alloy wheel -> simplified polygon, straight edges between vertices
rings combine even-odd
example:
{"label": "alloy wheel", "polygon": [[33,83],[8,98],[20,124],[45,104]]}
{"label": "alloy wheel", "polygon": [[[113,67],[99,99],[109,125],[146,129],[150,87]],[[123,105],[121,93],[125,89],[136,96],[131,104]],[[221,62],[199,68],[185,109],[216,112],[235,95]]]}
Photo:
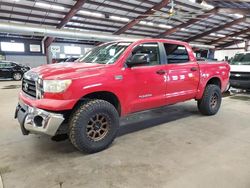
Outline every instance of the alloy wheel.
{"label": "alloy wheel", "polygon": [[102,140],[107,134],[109,132],[110,124],[107,117],[103,114],[97,114],[90,118],[90,119],[86,128],[87,136],[92,140],[96,142]]}

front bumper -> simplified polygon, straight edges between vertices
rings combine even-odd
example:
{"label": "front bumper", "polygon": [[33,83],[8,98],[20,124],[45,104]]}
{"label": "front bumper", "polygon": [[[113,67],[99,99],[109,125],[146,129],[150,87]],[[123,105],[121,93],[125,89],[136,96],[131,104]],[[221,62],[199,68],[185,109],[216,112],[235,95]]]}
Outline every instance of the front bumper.
{"label": "front bumper", "polygon": [[24,135],[28,135],[29,133],[40,134],[44,134],[52,136],[54,136],[62,123],[64,121],[64,117],[63,114],[55,113],[54,113],[33,107],[32,107],[20,101],[16,108],[15,116],[18,120],[20,124],[22,132]]}
{"label": "front bumper", "polygon": [[73,109],[74,106],[78,100],[74,99],[67,100],[65,99],[50,99],[46,98],[42,99],[35,99],[28,96],[22,90],[19,94],[19,100],[23,101],[23,103],[28,104],[26,105],[37,107],[35,108],[43,109],[49,111],[64,111]]}

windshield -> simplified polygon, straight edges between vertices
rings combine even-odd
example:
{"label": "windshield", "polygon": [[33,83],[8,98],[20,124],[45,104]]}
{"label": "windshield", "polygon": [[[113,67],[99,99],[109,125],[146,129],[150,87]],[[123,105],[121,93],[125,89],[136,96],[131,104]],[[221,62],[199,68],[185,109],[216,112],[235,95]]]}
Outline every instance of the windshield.
{"label": "windshield", "polygon": [[235,65],[250,65],[250,53],[245,53],[247,54],[239,54],[235,55],[235,56],[230,63],[230,64]]}
{"label": "windshield", "polygon": [[109,43],[96,47],[91,50],[78,60],[78,61],[88,63],[108,64],[113,64],[120,56],[126,49],[131,43],[127,42],[116,42],[114,43]]}

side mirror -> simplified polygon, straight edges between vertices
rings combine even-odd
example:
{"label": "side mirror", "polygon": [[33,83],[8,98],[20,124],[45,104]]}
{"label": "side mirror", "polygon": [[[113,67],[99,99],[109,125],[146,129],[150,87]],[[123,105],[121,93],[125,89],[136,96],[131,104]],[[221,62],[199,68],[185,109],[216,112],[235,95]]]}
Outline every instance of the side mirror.
{"label": "side mirror", "polygon": [[128,67],[143,65],[149,64],[150,63],[150,59],[148,54],[134,54],[132,57],[127,60],[127,63],[126,63]]}

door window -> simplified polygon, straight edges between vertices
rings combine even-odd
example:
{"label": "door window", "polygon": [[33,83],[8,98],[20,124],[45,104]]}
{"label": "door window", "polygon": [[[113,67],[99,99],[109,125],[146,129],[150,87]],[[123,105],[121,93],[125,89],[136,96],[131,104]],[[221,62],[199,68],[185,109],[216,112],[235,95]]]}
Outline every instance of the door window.
{"label": "door window", "polygon": [[145,44],[141,44],[137,46],[136,46],[132,52],[132,56],[136,55],[137,54],[141,55],[144,54],[148,56],[149,58],[149,63],[142,66],[148,66],[159,65],[160,63],[160,58],[159,47],[158,43],[143,43]]}
{"label": "door window", "polygon": [[5,63],[0,63],[0,68],[11,68],[15,66],[15,64],[10,62],[3,62]]}
{"label": "door window", "polygon": [[12,63],[8,62],[7,64],[6,62],[4,68],[9,68],[13,67]]}
{"label": "door window", "polygon": [[0,66],[2,68],[8,68],[8,64],[6,63],[1,63]]}
{"label": "door window", "polygon": [[187,51],[185,46],[174,44],[170,44],[164,43],[164,45],[167,57],[168,63],[168,64],[185,63],[189,62],[189,55]]}

